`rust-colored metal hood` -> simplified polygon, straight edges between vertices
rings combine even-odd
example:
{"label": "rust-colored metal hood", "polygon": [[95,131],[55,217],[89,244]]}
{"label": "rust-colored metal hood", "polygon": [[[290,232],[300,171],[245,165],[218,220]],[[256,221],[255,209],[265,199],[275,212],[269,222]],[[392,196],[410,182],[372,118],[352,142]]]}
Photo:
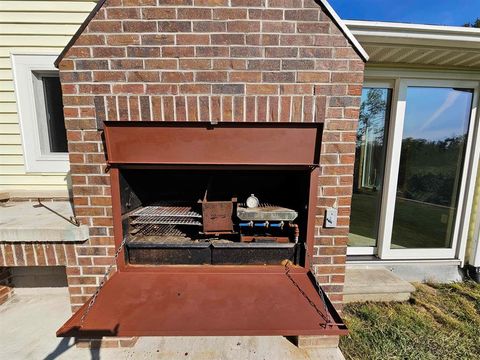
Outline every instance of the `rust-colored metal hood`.
{"label": "rust-colored metal hood", "polygon": [[184,123],[166,122],[141,122],[109,121],[104,124],[108,160],[111,165],[140,164],[221,165],[294,165],[305,166],[318,165],[319,161],[322,127],[322,123],[221,123],[213,125],[207,122]]}
{"label": "rust-colored metal hood", "polygon": [[74,314],[57,332],[58,337],[143,336],[242,336],[275,335],[291,336],[298,335],[345,335],[347,331],[340,318],[328,301],[324,303],[308,272],[301,267],[293,267],[287,275],[283,266],[257,266],[253,267],[224,267],[207,269],[203,267],[165,267],[150,271],[144,269],[117,272],[107,281],[83,323],[81,321],[86,305]]}

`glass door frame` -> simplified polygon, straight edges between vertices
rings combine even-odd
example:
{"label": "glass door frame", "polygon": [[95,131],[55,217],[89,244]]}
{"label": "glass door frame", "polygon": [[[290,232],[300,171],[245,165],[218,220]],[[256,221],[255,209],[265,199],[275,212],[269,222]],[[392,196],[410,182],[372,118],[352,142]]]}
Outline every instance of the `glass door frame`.
{"label": "glass door frame", "polygon": [[[463,262],[465,256],[470,218],[477,174],[480,158],[480,116],[479,111],[480,75],[469,72],[460,72],[436,71],[426,72],[421,70],[407,69],[374,68],[366,69],[364,87],[393,89],[391,102],[388,132],[386,139],[386,164],[385,164],[377,243],[377,247],[347,247],[347,255],[376,255],[381,259],[388,260],[459,259]],[[407,86],[434,87],[449,87],[466,88],[474,90],[462,176],[459,193],[458,209],[456,215],[454,232],[450,248],[428,249],[391,249],[391,244],[400,158],[406,107]]]}
{"label": "glass door frame", "polygon": [[[403,259],[454,259],[458,254],[458,245],[466,241],[469,220],[468,201],[474,195],[467,191],[471,160],[473,149],[477,149],[478,137],[478,125],[477,116],[479,85],[479,81],[419,79],[396,79],[393,93],[391,118],[387,139],[387,150],[380,218],[377,255],[382,259],[390,260]],[[408,87],[464,88],[473,90],[473,98],[465,155],[459,192],[458,207],[456,214],[452,242],[449,248],[430,248],[392,249],[391,245],[398,178],[398,172],[402,145],[403,131],[407,103],[406,102]]]}
{"label": "glass door frame", "polygon": [[[394,105],[395,97],[394,91],[395,91],[395,80],[379,80],[377,81],[373,80],[371,81],[365,80],[362,88],[386,89],[390,89],[392,92],[389,107],[387,114],[388,124],[386,121],[385,124],[387,131],[390,127],[389,124],[394,114],[392,110]],[[378,233],[376,246],[367,246],[347,247],[347,255],[376,255],[378,251],[379,244],[378,243],[380,237]],[[384,176],[382,186],[382,191],[380,203],[380,220],[378,232],[381,228],[381,218],[383,203],[383,193],[385,185],[385,178]],[[390,134],[385,131],[385,146],[388,146],[389,138]],[[385,156],[384,173],[388,164],[388,153],[386,153]]]}

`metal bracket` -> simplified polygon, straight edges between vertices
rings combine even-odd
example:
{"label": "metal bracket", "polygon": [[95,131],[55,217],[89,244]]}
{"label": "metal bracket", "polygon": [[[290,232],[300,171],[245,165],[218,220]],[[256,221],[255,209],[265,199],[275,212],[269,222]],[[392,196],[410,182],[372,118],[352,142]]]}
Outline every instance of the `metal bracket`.
{"label": "metal bracket", "polygon": [[56,215],[61,218],[65,220],[71,224],[77,227],[80,227],[81,224],[78,221],[75,216],[70,216],[70,218],[68,218],[64,216],[56,211],[47,206],[41,202],[40,198],[37,199],[38,203],[38,204],[32,206],[35,208],[42,207],[48,210]]}

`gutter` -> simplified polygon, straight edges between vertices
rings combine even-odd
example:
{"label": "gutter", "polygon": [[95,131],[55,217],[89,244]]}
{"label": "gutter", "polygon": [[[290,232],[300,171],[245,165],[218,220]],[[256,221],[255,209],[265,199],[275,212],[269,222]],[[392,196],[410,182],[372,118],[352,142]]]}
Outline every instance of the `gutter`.
{"label": "gutter", "polygon": [[430,25],[368,21],[346,20],[345,23],[353,34],[363,43],[403,44],[423,46],[454,47],[463,48],[480,49],[480,29],[474,28],[447,26]]}

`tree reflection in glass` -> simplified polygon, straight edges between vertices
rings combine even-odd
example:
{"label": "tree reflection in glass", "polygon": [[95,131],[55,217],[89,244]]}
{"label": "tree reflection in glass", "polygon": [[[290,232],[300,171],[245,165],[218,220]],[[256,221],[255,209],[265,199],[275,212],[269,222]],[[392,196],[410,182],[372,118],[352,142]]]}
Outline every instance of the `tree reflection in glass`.
{"label": "tree reflection in glass", "polygon": [[458,195],[465,154],[465,150],[473,95],[472,90],[445,88],[409,87],[407,91],[406,107],[397,190],[392,241],[392,248],[449,248],[451,245],[458,203]]}
{"label": "tree reflection in glass", "polygon": [[381,190],[383,183],[386,143],[386,127],[390,104],[391,90],[382,88],[363,88],[356,145],[356,154],[354,169],[354,179],[349,240],[349,246],[358,247],[371,247],[376,246],[381,198]]}

